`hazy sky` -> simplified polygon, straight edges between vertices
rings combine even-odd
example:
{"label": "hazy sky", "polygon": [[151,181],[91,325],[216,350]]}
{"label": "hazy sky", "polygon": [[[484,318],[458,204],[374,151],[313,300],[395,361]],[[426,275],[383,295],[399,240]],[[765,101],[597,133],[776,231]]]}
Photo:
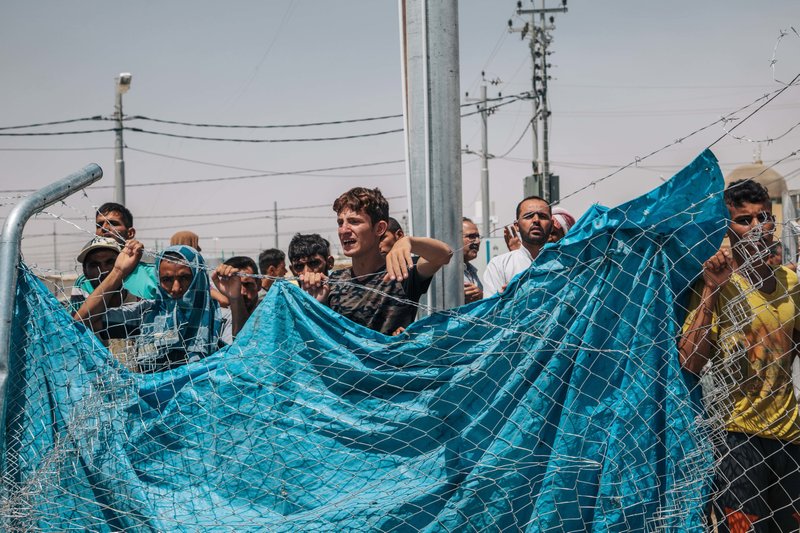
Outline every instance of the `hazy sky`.
{"label": "hazy sky", "polygon": [[[124,114],[195,123],[285,125],[391,115],[402,113],[398,6],[396,1],[362,0],[313,1],[303,0],[215,2],[24,1],[5,1],[0,9],[0,101],[4,102],[0,127],[113,114],[115,74],[133,72],[132,89],[124,96]],[[571,0],[568,13],[556,15],[551,72],[551,165],[561,177],[562,204],[579,216],[593,201],[616,205],[658,185],[725,132],[718,125],[578,194],[589,182],[698,129],[778,88],[770,63],[775,53],[775,75],[786,82],[800,72],[800,39],[792,32],[777,44],[781,29],[800,28],[800,7],[796,0],[700,2],[681,0],[671,2]],[[128,204],[135,216],[139,237],[150,247],[182,228],[197,231],[206,254],[220,251],[253,254],[274,244],[273,202],[278,202],[280,245],[284,251],[293,232],[317,230],[337,244],[331,202],[338,194],[355,185],[378,186],[391,198],[392,213],[401,218],[408,206],[403,163],[394,163],[354,169],[207,182],[190,181],[394,161],[405,157],[402,133],[348,140],[266,144],[189,140],[125,131]],[[57,222],[59,267],[68,270],[91,229],[92,206],[113,199],[113,132],[80,135],[0,138],[0,214],[6,215],[16,190],[37,188],[95,161],[106,171],[103,181],[54,211],[83,229]],[[481,70],[502,84],[490,87],[490,96],[518,94],[530,88],[530,58],[526,41],[506,31],[508,18],[521,25],[513,0],[465,0],[459,3],[461,91],[477,97]],[[383,131],[403,127],[397,118],[344,125],[253,130],[173,126],[137,120],[125,125],[181,135],[273,139],[327,137]],[[500,223],[509,223],[522,192],[522,178],[530,172],[531,141],[528,133],[511,152],[490,162],[491,195]],[[800,121],[799,88],[791,88],[734,132],[750,139],[777,138]],[[531,115],[530,101],[520,101],[503,107],[489,119],[489,151],[497,157],[507,153],[522,134]],[[27,262],[53,267],[53,217],[42,217],[28,226],[23,249]],[[713,147],[725,171],[752,160],[756,143],[727,138]],[[475,155],[463,155],[463,197],[465,214],[472,217],[479,194],[479,166]],[[775,142],[760,144],[763,161],[773,162],[800,148],[800,127]],[[112,123],[93,121],[0,133],[47,132],[112,128]],[[462,119],[462,146],[480,147],[479,117]],[[775,167],[790,178],[790,188],[800,188],[797,156]],[[187,182],[178,184],[145,185],[165,181]]]}

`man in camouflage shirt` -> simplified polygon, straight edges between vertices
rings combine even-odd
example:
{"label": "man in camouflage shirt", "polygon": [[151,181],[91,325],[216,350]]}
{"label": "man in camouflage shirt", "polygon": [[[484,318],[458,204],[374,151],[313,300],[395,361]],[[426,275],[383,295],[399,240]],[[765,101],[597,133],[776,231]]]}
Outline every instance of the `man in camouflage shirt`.
{"label": "man in camouflage shirt", "polygon": [[[300,276],[301,286],[315,298],[346,317],[371,329],[390,335],[413,323],[417,310],[416,303],[429,287],[431,278],[441,267],[449,262],[452,252],[445,243],[431,238],[405,236],[399,239],[385,256],[380,251],[380,241],[388,226],[389,210],[388,203],[379,190],[357,187],[341,195],[332,206],[337,215],[338,234],[344,255],[352,259],[352,268],[332,272],[329,277],[321,273],[305,273]],[[412,259],[412,253],[420,257]]]}

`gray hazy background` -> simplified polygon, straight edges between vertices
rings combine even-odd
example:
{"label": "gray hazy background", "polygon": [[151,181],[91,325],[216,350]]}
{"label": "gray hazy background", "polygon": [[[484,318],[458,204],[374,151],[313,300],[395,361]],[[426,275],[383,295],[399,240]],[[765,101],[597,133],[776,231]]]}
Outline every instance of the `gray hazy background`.
{"label": "gray hazy background", "polygon": [[[197,123],[266,125],[345,120],[402,113],[398,2],[370,0],[304,1],[80,1],[5,1],[0,9],[0,127],[113,114],[115,75],[132,72],[132,87],[124,97],[124,114]],[[800,26],[800,7],[796,0],[701,2],[682,0],[672,2],[571,0],[568,13],[556,15],[551,61],[551,167],[561,178],[562,205],[578,216],[593,202],[615,205],[657,186],[725,132],[719,124],[591,187],[586,185],[780,87],[772,78],[788,81],[800,72],[800,39],[792,32],[777,44],[780,31]],[[284,251],[294,231],[320,231],[338,248],[331,202],[338,194],[355,185],[378,186],[390,200],[392,214],[400,219],[408,210],[404,163],[389,163],[347,170],[323,171],[317,169],[401,160],[404,156],[403,133],[336,141],[263,144],[190,140],[126,131],[127,204],[135,216],[138,235],[148,247],[163,246],[175,230],[196,230],[206,255],[252,254],[274,245],[272,203],[278,203],[280,246]],[[92,231],[92,207],[113,199],[113,132],[66,136],[0,137],[0,216],[4,216],[19,196],[96,161],[106,176],[83,195],[50,210],[75,225],[43,215],[28,225],[23,248],[27,263],[73,271],[75,256]],[[460,1],[461,92],[478,96],[482,69],[501,84],[489,87],[489,96],[518,94],[530,89],[531,64],[527,42],[506,31],[508,18],[521,25],[514,0]],[[531,172],[531,133],[522,136],[532,112],[529,100],[503,106],[489,118],[489,152],[497,157],[490,162],[491,197],[500,226],[513,220],[513,207],[522,196],[522,178]],[[129,120],[127,126],[182,135],[278,139],[356,135],[403,127],[401,118],[319,127],[255,130],[198,128]],[[800,121],[799,88],[791,88],[734,132],[751,140],[775,139]],[[752,161],[760,143],[726,138],[713,147],[725,171]],[[476,154],[462,155],[464,215],[476,216],[480,168]],[[775,142],[760,142],[761,157],[767,165],[800,149],[800,127]],[[0,131],[6,133],[111,129],[113,122],[81,122],[62,126]],[[462,146],[480,149],[480,117],[462,118]],[[790,157],[774,168],[790,179],[789,188],[800,188],[797,157]],[[218,180],[240,176],[300,171],[292,175]],[[53,229],[57,232],[57,259],[53,255]]]}

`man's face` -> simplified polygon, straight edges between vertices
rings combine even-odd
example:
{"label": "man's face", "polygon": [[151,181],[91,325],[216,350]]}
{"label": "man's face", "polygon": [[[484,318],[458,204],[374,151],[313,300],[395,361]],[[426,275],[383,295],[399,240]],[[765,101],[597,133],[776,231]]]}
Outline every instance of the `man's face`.
{"label": "man's face", "polygon": [[96,235],[100,236],[113,238],[122,244],[127,240],[133,238],[135,234],[135,230],[126,226],[121,213],[115,211],[111,211],[104,214],[97,213],[96,218]]}
{"label": "man's face", "polygon": [[268,266],[265,275],[272,277],[270,278],[265,278],[261,278],[261,286],[264,290],[268,290],[275,281],[275,279],[270,279],[273,278],[281,278],[286,275],[287,271],[285,260],[282,260],[278,265],[274,265]]}
{"label": "man's face", "polygon": [[160,263],[159,270],[159,281],[161,286],[169,295],[172,299],[179,299],[186,293],[193,279],[193,273],[189,266],[172,262],[167,259],[163,259]]}
{"label": "man's face", "polygon": [[728,205],[731,220],[728,233],[732,249],[739,255],[741,259],[758,258],[760,262],[766,260],[769,248],[772,244],[774,239],[775,225],[770,204],[744,202],[741,206]]}
{"label": "man's face", "polygon": [[332,267],[332,257],[326,258],[319,254],[315,254],[310,256],[296,258],[291,264],[290,268],[293,275],[296,276],[307,273],[314,273],[327,274],[328,270]]}
{"label": "man's face", "polygon": [[84,259],[83,268],[84,276],[89,280],[92,286],[96,288],[106,277],[113,268],[119,252],[109,249],[99,249],[89,253]]}
{"label": "man's face", "polygon": [[350,257],[366,256],[380,249],[380,241],[387,228],[387,221],[380,221],[373,224],[370,217],[362,210],[358,212],[346,208],[337,214],[338,236],[345,256]]}
{"label": "man's face", "polygon": [[566,235],[563,229],[554,219],[553,222],[551,232],[549,237],[548,242],[556,242],[562,239]]}
{"label": "man's face", "polygon": [[463,221],[462,226],[464,263],[469,262],[476,258],[480,248],[481,237],[477,227],[474,223],[467,221]]}
{"label": "man's face", "polygon": [[[248,313],[252,313],[258,305],[258,296],[261,286],[258,279],[250,277],[241,277],[241,295]],[[240,271],[245,274],[252,275],[256,274],[250,267],[246,267]]]}
{"label": "man's face", "polygon": [[541,246],[547,243],[552,229],[552,220],[548,204],[540,200],[534,199],[524,201],[520,208],[520,215],[518,219],[515,223],[519,232],[520,238],[524,243]]}
{"label": "man's face", "polygon": [[387,230],[382,236],[379,244],[381,253],[385,255],[389,252],[397,241],[403,236],[401,229],[396,232],[392,232]]}

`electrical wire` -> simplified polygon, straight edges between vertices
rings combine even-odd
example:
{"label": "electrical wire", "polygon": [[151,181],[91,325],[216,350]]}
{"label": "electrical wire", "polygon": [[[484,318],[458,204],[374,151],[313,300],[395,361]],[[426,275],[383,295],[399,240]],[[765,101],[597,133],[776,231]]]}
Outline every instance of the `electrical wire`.
{"label": "electrical wire", "polygon": [[400,128],[375,132],[337,136],[322,137],[300,138],[266,139],[256,139],[234,138],[212,137],[199,136],[161,132],[132,127],[123,127],[123,129],[132,132],[174,138],[194,140],[221,142],[256,143],[284,143],[307,142],[322,142],[355,139],[373,137],[402,132],[405,130]]}
{"label": "electrical wire", "polygon": [[[269,172],[257,174],[210,178],[202,178],[187,180],[171,180],[141,183],[136,183],[126,184],[126,187],[146,187],[166,185],[179,185],[183,184],[232,181],[265,177],[274,177],[294,175],[307,175],[316,172],[320,172],[358,168],[405,162],[405,160],[393,160],[381,162],[369,163],[306,170],[279,172]],[[110,185],[105,186],[93,186],[92,189],[103,189],[114,188]]]}
{"label": "electrical wire", "polygon": [[112,132],[118,130],[115,128],[109,128],[105,129],[88,130],[55,132],[40,132],[18,133],[0,133],[0,136],[7,137],[23,137],[46,136],[52,136],[75,135],[99,133]]}
{"label": "electrical wire", "polygon": [[103,116],[98,115],[90,117],[82,117],[73,119],[69,119],[57,121],[45,122],[33,124],[0,127],[0,130],[4,130],[19,129],[39,127],[44,126],[59,125],[80,122],[86,121],[90,121],[103,120]]}

